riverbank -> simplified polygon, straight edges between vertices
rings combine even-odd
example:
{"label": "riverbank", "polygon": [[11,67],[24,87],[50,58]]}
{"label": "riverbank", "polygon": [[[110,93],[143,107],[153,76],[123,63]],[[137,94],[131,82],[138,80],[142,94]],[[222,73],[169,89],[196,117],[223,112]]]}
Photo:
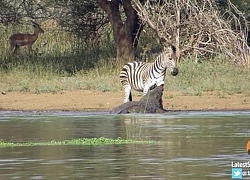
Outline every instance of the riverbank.
{"label": "riverbank", "polygon": [[[75,91],[65,91],[58,93],[40,93],[42,94],[15,92],[9,92],[0,94],[0,110],[11,110],[34,111],[58,111],[56,110],[65,111],[103,111],[110,110],[123,103],[123,91],[108,92],[104,92],[84,90],[77,90]],[[172,110],[250,110],[250,96],[246,94],[226,94],[215,92],[210,92],[197,95],[184,95],[179,92],[171,91],[164,91],[163,100],[163,104],[165,109]],[[134,93],[134,100],[139,100],[141,96],[138,94]]]}

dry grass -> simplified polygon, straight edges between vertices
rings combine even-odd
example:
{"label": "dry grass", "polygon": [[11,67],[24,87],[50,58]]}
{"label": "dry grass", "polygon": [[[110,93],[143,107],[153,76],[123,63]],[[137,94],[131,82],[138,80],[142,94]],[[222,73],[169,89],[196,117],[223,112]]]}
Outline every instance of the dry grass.
{"label": "dry grass", "polygon": [[[35,43],[33,48],[34,52],[30,57],[22,50],[18,52],[15,56],[8,57],[8,47],[7,40],[12,31],[9,29],[5,30],[0,28],[0,42],[6,42],[4,46],[0,46],[0,91],[4,91],[8,92],[12,91],[40,93],[47,92],[52,92],[54,93],[66,90],[77,90],[82,89],[86,90],[109,91],[116,91],[121,89],[119,78],[119,73],[121,69],[121,65],[114,65],[115,47],[113,41],[107,40],[100,45],[93,47],[88,46],[87,44],[77,39],[74,35],[54,29],[48,29],[44,28],[45,32]],[[190,60],[180,63],[179,67],[180,71],[179,75],[175,77],[170,76],[167,71],[165,89],[172,91],[179,91],[184,94],[195,95],[200,95],[204,92],[213,91],[217,91],[228,94],[239,93],[245,93],[250,95],[250,69],[240,67],[224,62],[220,58],[209,61],[200,59],[201,63],[197,64]],[[27,29],[27,32],[31,32],[33,29]]]}

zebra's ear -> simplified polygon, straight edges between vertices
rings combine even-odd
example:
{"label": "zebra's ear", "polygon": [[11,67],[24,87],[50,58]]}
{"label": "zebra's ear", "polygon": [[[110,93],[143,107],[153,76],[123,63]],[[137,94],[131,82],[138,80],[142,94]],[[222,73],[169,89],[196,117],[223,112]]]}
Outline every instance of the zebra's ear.
{"label": "zebra's ear", "polygon": [[167,47],[164,47],[164,51],[169,53],[172,54],[176,54],[176,47],[173,45],[171,45]]}
{"label": "zebra's ear", "polygon": [[165,38],[166,37],[161,37],[159,40],[160,43],[164,48],[170,46],[168,45],[172,43]]}

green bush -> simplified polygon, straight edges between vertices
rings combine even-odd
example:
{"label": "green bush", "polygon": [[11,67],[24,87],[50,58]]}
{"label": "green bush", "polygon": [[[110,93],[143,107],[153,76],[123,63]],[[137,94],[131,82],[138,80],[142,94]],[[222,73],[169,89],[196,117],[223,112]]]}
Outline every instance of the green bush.
{"label": "green bush", "polygon": [[[55,93],[65,90],[95,90],[104,92],[107,91],[119,91],[121,87],[119,80],[119,75],[122,65],[117,65],[114,63],[116,54],[115,45],[111,38],[103,39],[101,43],[94,46],[91,46],[82,40],[71,34],[63,31],[44,29],[45,33],[39,37],[33,46],[34,52],[30,55],[26,54],[23,47],[17,54],[9,56],[7,39],[12,33],[11,27],[7,29],[0,28],[0,38],[1,42],[6,42],[4,46],[0,46],[0,91],[12,91],[40,93],[49,92]],[[214,91],[231,94],[238,93],[245,93],[250,95],[250,69],[244,68],[228,63],[218,57],[209,61],[202,58],[198,64],[191,60],[182,61],[179,65],[179,75],[173,78],[167,70],[165,84],[165,90],[178,91],[188,95],[201,95],[203,92]],[[148,61],[152,60],[160,50],[160,46],[152,49],[145,48],[149,43],[148,37],[143,37],[137,52],[139,59]],[[24,30],[27,32],[32,32],[32,28]]]}

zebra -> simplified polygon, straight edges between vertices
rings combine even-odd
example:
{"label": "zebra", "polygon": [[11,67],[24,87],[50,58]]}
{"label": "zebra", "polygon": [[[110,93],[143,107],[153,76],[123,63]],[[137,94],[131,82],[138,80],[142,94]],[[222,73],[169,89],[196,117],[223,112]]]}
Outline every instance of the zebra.
{"label": "zebra", "polygon": [[120,81],[122,85],[125,92],[124,100],[124,104],[125,103],[129,101],[132,101],[132,97],[131,90],[133,89],[140,92],[143,92],[143,95],[146,95],[148,91],[154,88],[154,87],[164,85],[165,73],[168,68],[171,73],[171,75],[176,76],[179,72],[177,67],[176,58],[176,50],[175,46],[171,46],[167,48],[164,48],[164,51],[160,54],[158,56],[155,61],[151,63],[137,62],[136,61],[125,64],[122,69],[120,75]]}

